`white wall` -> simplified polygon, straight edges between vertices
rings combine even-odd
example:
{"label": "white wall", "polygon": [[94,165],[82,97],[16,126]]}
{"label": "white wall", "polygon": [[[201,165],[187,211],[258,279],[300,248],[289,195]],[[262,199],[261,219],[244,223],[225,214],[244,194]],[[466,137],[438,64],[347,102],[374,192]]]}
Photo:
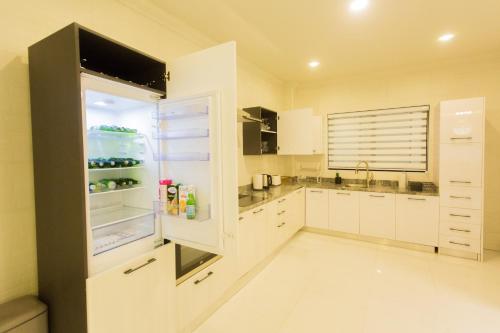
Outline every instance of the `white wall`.
{"label": "white wall", "polygon": [[[439,118],[438,107],[441,100],[486,96],[486,187],[485,214],[486,248],[500,250],[500,207],[498,203],[500,198],[500,156],[498,149],[500,142],[500,57],[497,53],[474,58],[460,59],[443,63],[417,67],[396,69],[390,71],[340,78],[327,82],[300,85],[295,89],[294,100],[294,107],[298,108],[308,106],[314,107],[315,111],[326,117],[328,113],[425,104],[431,104],[429,166],[429,172],[425,174],[409,173],[409,180],[438,181],[438,122]],[[320,175],[326,177],[335,177],[335,171],[326,169],[326,156],[320,157],[296,157],[294,167],[303,161],[321,162],[322,169]],[[398,179],[399,173],[387,172],[375,172],[375,179]],[[353,172],[341,171],[341,176],[348,178],[356,178]],[[357,177],[364,177],[363,172]]]}
{"label": "white wall", "polygon": [[[0,303],[25,294],[37,294],[35,221],[29,92],[29,83],[27,59],[27,47],[50,34],[75,21],[85,26],[156,57],[168,61],[182,55],[217,44],[169,15],[153,8],[143,7],[147,2],[124,0],[60,1],[56,0],[32,1],[0,1],[0,12],[2,13],[0,43],[0,245]],[[242,67],[238,91],[242,98],[240,105],[246,106],[271,104],[275,107],[281,107],[281,83],[249,64]],[[259,163],[250,163],[245,170],[250,174],[261,168]]]}

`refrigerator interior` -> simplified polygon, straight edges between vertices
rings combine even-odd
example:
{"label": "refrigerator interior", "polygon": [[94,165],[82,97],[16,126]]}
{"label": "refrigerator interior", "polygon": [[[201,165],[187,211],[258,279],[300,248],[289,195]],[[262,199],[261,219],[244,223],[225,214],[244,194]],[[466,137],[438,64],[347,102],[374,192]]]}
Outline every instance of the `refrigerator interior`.
{"label": "refrigerator interior", "polygon": [[[116,248],[150,237],[155,239],[157,230],[155,219],[154,203],[158,196],[158,162],[154,159],[158,150],[158,143],[153,137],[157,122],[151,115],[157,110],[157,103],[131,99],[88,89],[85,92],[85,116],[87,133],[86,148],[89,189],[88,202],[90,226],[91,230],[88,234],[92,239],[90,252],[91,256],[98,256]],[[154,240],[150,240],[152,250]]]}

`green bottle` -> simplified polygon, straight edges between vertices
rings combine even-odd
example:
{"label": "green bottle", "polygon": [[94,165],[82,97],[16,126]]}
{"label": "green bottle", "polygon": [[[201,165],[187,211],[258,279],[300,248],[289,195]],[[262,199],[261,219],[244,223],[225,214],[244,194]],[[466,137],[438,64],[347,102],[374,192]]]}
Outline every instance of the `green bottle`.
{"label": "green bottle", "polygon": [[186,215],[187,219],[195,219],[196,215],[196,201],[193,193],[189,193],[188,195],[188,199],[186,203]]}

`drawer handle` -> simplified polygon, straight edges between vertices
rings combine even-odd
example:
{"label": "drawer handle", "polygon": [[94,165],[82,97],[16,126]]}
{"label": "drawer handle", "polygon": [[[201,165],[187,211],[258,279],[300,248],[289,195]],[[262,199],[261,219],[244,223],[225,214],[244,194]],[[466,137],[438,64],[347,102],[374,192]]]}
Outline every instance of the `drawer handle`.
{"label": "drawer handle", "polygon": [[277,215],[281,215],[287,212],[285,211],[287,210],[284,210],[278,213],[277,214]]}
{"label": "drawer handle", "polygon": [[453,199],[462,199],[471,200],[471,197],[467,196],[458,196],[450,195],[450,198]]}
{"label": "drawer handle", "polygon": [[245,218],[243,217],[239,217],[239,221],[243,220]]}
{"label": "drawer handle", "polygon": [[466,243],[455,242],[453,241],[449,241],[450,244],[458,245],[463,246],[470,247],[470,244]]}
{"label": "drawer handle", "polygon": [[455,180],[451,180],[448,182],[453,183],[467,184],[471,184],[473,182],[469,181],[465,181]]}
{"label": "drawer handle", "polygon": [[323,191],[321,190],[310,190],[310,193],[323,193]]}
{"label": "drawer handle", "polygon": [[408,200],[421,201],[426,201],[426,199],[424,198],[418,198],[408,197]]}
{"label": "drawer handle", "polygon": [[340,192],[336,192],[337,195],[345,195],[349,196],[352,194],[350,193]]}
{"label": "drawer handle", "polygon": [[154,258],[151,258],[144,263],[134,268],[127,269],[127,270],[123,272],[123,274],[128,275],[150,264],[156,261],[158,259]]}
{"label": "drawer handle", "polygon": [[451,140],[470,140],[473,138],[471,137],[450,137]]}
{"label": "drawer handle", "polygon": [[472,216],[468,215],[454,214],[450,213],[449,216],[454,217],[459,217],[468,218],[472,218],[470,217]]}
{"label": "drawer handle", "polygon": [[254,211],[253,212],[254,215],[259,213],[263,211],[264,210],[262,207],[261,209]]}
{"label": "drawer handle", "polygon": [[472,230],[463,229],[459,229],[450,227],[449,230],[452,231],[456,231],[470,233],[471,231]]}
{"label": "drawer handle", "polygon": [[286,198],[283,199],[279,200],[278,199],[278,203],[282,203],[282,202],[286,201]]}
{"label": "drawer handle", "polygon": [[276,227],[279,228],[283,227],[283,226],[287,223],[283,222],[281,224]]}
{"label": "drawer handle", "polygon": [[371,197],[378,198],[383,198],[386,196],[384,195],[370,195],[372,194],[368,195]]}
{"label": "drawer handle", "polygon": [[213,272],[211,271],[209,271],[206,276],[202,278],[195,281],[194,282],[195,286],[196,285],[202,282],[208,278],[212,275],[213,275]]}

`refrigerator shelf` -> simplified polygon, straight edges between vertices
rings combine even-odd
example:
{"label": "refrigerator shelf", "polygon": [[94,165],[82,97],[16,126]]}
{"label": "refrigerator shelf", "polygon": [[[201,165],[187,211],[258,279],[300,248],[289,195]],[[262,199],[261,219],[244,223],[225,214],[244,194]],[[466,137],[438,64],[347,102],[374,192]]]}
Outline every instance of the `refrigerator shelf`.
{"label": "refrigerator shelf", "polygon": [[181,105],[177,106],[166,111],[157,112],[153,112],[153,119],[162,120],[172,120],[190,118],[200,117],[208,115],[208,105],[205,103],[195,103],[197,104]]}
{"label": "refrigerator shelf", "polygon": [[140,133],[116,132],[111,131],[95,130],[88,130],[87,133],[89,139],[98,139],[127,140],[142,139],[146,136]]}
{"label": "refrigerator shelf", "polygon": [[109,194],[114,193],[124,192],[143,189],[146,187],[142,186],[131,186],[133,187],[122,188],[114,190],[109,190],[98,192],[94,192],[89,194],[91,197]]}
{"label": "refrigerator shelf", "polygon": [[127,170],[144,169],[144,166],[142,165],[138,166],[128,167],[122,167],[104,168],[88,168],[89,172],[108,171],[114,171],[118,170],[123,171]]}
{"label": "refrigerator shelf", "polygon": [[153,133],[153,138],[159,140],[183,139],[200,138],[205,138],[209,136],[209,130],[206,128],[190,128],[192,129],[170,130],[165,130],[158,133]]}
{"label": "refrigerator shelf", "polygon": [[106,208],[96,209],[91,211],[91,218],[92,230],[96,230],[108,227],[131,220],[136,219],[154,214],[154,210],[150,209],[139,208],[127,206],[115,206]]}
{"label": "refrigerator shelf", "polygon": [[192,152],[187,152],[185,153],[168,153],[157,155],[155,155],[155,160],[158,161],[209,161],[210,159],[210,154],[208,153]]}

